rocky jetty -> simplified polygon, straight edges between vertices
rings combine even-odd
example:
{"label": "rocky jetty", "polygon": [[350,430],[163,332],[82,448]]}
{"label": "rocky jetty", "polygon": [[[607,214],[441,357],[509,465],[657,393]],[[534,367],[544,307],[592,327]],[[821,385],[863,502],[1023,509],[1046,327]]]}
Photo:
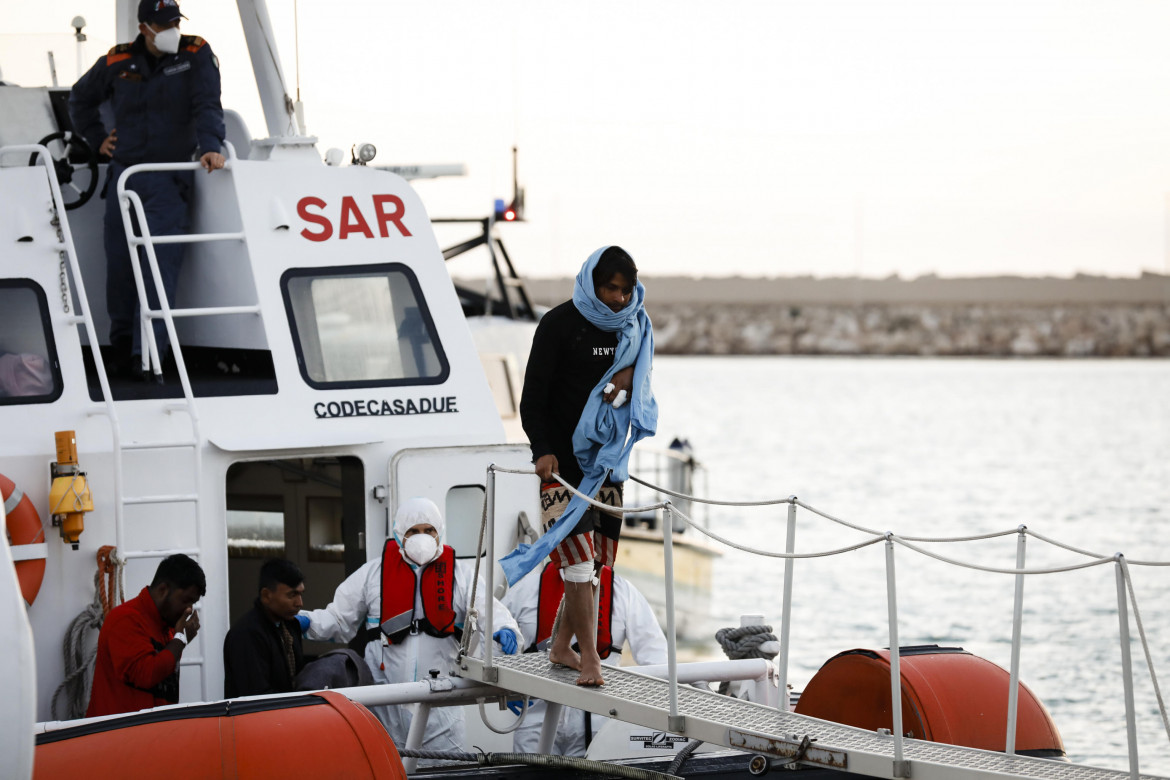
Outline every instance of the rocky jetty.
{"label": "rocky jetty", "polygon": [[[1138,357],[1170,357],[1170,275],[1147,273],[1131,279],[1080,275],[1070,278],[989,277],[949,279],[930,276],[913,279],[771,278],[716,278],[644,277],[648,291],[647,308],[655,324],[658,354],[745,355],[832,355]],[[526,286],[535,304],[553,305],[571,296],[572,279],[530,280]]]}
{"label": "rocky jetty", "polygon": [[796,305],[754,304],[662,304],[651,309],[658,354],[746,355],[827,355],[1142,357],[1170,357],[1170,305],[1130,304],[1037,306],[986,304],[953,305],[925,304]]}

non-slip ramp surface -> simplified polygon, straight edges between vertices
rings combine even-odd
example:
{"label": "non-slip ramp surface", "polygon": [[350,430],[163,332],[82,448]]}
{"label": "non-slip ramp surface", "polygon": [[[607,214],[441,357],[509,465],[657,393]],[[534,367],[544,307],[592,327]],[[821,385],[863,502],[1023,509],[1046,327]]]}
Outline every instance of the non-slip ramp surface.
{"label": "non-slip ramp surface", "polygon": [[[550,664],[543,652],[493,658],[493,671],[499,679],[490,679],[482,659],[463,659],[463,676],[527,695],[582,709],[660,731],[680,733],[703,742],[783,757],[794,757],[806,735],[812,742],[800,760],[806,765],[827,767],[874,777],[895,778],[894,737],[800,715],[682,685],[678,692],[678,712],[682,720],[681,728],[669,721],[669,682],[624,669],[605,667],[605,685],[597,689],[576,686],[577,671]],[[1053,760],[1018,756],[905,738],[904,753],[912,780],[970,780],[993,777],[1036,778],[1046,780],[1126,780],[1130,773]]]}

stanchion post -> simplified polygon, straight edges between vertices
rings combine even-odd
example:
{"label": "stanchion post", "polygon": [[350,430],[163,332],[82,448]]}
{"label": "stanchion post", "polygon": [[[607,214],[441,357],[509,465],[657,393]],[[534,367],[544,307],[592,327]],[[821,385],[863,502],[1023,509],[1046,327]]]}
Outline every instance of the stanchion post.
{"label": "stanchion post", "polygon": [[495,566],[494,545],[494,523],[496,480],[497,476],[495,463],[488,466],[485,496],[486,506],[485,550],[486,550],[485,572],[486,592],[484,596],[485,606],[484,625],[480,628],[483,632],[485,679],[494,682],[493,655],[494,649],[492,635],[494,603],[494,570]]}
{"label": "stanchion post", "polygon": [[1115,556],[1115,564],[1121,651],[1124,696],[1127,730],[1130,775],[1133,780],[1139,780],[1139,765],[1131,654],[1125,575],[1123,570],[1124,556],[1118,552]]}
{"label": "stanchion post", "polygon": [[[784,568],[784,583],[780,642],[781,646],[778,667],[779,700],[777,706],[778,710],[785,711],[789,709],[789,699],[787,691],[787,685],[789,661],[789,644],[794,567],[794,559],[790,557],[785,559]],[[794,553],[796,526],[796,496],[792,495],[788,498],[789,503],[787,515],[787,530],[785,552],[790,555]]]}
{"label": "stanchion post", "polygon": [[1005,753],[1010,756],[1015,754],[1018,709],[1019,670],[1022,635],[1022,612],[1024,581],[1023,571],[1026,557],[1026,526],[1020,525],[1018,529],[1014,602],[1012,643],[1010,664],[1007,730],[1005,745]]}
{"label": "stanchion post", "polygon": [[668,655],[669,699],[669,727],[672,732],[681,734],[685,729],[685,724],[678,714],[678,695],[674,589],[673,542],[674,507],[668,500],[665,505],[666,513],[663,524],[664,542],[664,568]]}
{"label": "stanchion post", "polygon": [[895,755],[893,770],[893,777],[903,778],[909,776],[909,769],[904,758],[900,673],[900,659],[897,610],[893,534],[886,533],[886,563],[888,606],[891,700],[892,725],[891,730],[894,739]]}

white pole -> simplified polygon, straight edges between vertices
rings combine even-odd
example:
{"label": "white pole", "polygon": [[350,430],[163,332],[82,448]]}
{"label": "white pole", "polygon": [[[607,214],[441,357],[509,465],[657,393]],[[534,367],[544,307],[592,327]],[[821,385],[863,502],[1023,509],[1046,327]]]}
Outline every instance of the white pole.
{"label": "white pole", "polygon": [[[494,463],[488,467],[485,501],[486,501],[486,543],[485,578],[486,582],[484,626],[482,627],[484,644],[484,670],[491,670],[494,650],[492,635],[494,602],[494,570],[495,566],[494,547],[494,518],[496,483],[496,468]],[[487,676],[491,677],[493,673],[489,672]],[[493,676],[491,681],[496,681]]]}
{"label": "white pole", "polygon": [[[1010,666],[1007,729],[1005,748],[1005,754],[1015,755],[1018,709],[1019,665],[1022,636],[1022,613],[1024,582],[1024,574],[1018,572],[1015,577],[1015,587],[1011,657]],[[1026,548],[1026,526],[1020,525],[1018,529],[1016,568],[1020,572],[1024,569]]]}
{"label": "white pole", "polygon": [[[781,644],[778,666],[778,681],[779,693],[778,710],[785,711],[789,709],[789,698],[787,692],[787,687],[789,660],[789,638],[790,632],[794,558],[786,558],[784,564],[784,582],[780,644]],[[796,495],[789,496],[789,504],[787,516],[787,531],[785,552],[790,554],[794,553],[796,526]]]}
{"label": "white pole", "polygon": [[551,754],[558,730],[560,717],[563,707],[560,703],[547,702],[538,745],[538,752],[542,754]]}
{"label": "white pole", "polygon": [[886,559],[888,606],[890,669],[892,731],[895,747],[895,757],[893,771],[893,777],[907,777],[904,759],[900,675],[900,663],[896,595],[896,582],[894,558],[893,533],[886,533]]}
{"label": "white pole", "polygon": [[[417,711],[413,717],[408,732],[405,748],[409,750],[419,750],[423,743],[431,705],[427,703],[420,703]],[[404,758],[403,763],[404,771],[409,775],[417,769],[418,758]]]}
{"label": "white pole", "polygon": [[289,96],[283,75],[276,43],[265,0],[236,0],[269,135],[273,137],[284,137],[298,134],[293,110],[293,102]]}
{"label": "white pole", "polygon": [[674,511],[671,502],[665,504],[666,514],[663,525],[664,543],[664,570],[668,652],[669,702],[669,715],[672,724],[678,722],[678,685],[675,622],[674,588],[673,547],[672,539],[674,520]]}
{"label": "white pole", "polygon": [[1124,696],[1127,730],[1130,774],[1132,780],[1139,780],[1139,766],[1131,655],[1125,578],[1122,565],[1125,557],[1119,552],[1115,557],[1116,565],[1116,580],[1118,604]]}

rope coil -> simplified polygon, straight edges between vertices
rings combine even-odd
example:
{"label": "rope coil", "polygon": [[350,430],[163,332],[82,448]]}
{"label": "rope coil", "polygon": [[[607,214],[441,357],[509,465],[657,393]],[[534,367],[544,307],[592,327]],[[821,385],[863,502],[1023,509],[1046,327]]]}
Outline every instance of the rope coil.
{"label": "rope coil", "polygon": [[[97,569],[94,575],[95,594],[93,601],[74,618],[67,628],[63,642],[65,676],[51,698],[51,714],[54,720],[70,720],[84,717],[91,693],[93,672],[96,655],[96,642],[91,644],[88,640],[89,632],[99,632],[110,610],[124,601],[122,578],[124,563],[113,546],[102,546],[97,553]],[[110,602],[116,595],[117,603]]]}

